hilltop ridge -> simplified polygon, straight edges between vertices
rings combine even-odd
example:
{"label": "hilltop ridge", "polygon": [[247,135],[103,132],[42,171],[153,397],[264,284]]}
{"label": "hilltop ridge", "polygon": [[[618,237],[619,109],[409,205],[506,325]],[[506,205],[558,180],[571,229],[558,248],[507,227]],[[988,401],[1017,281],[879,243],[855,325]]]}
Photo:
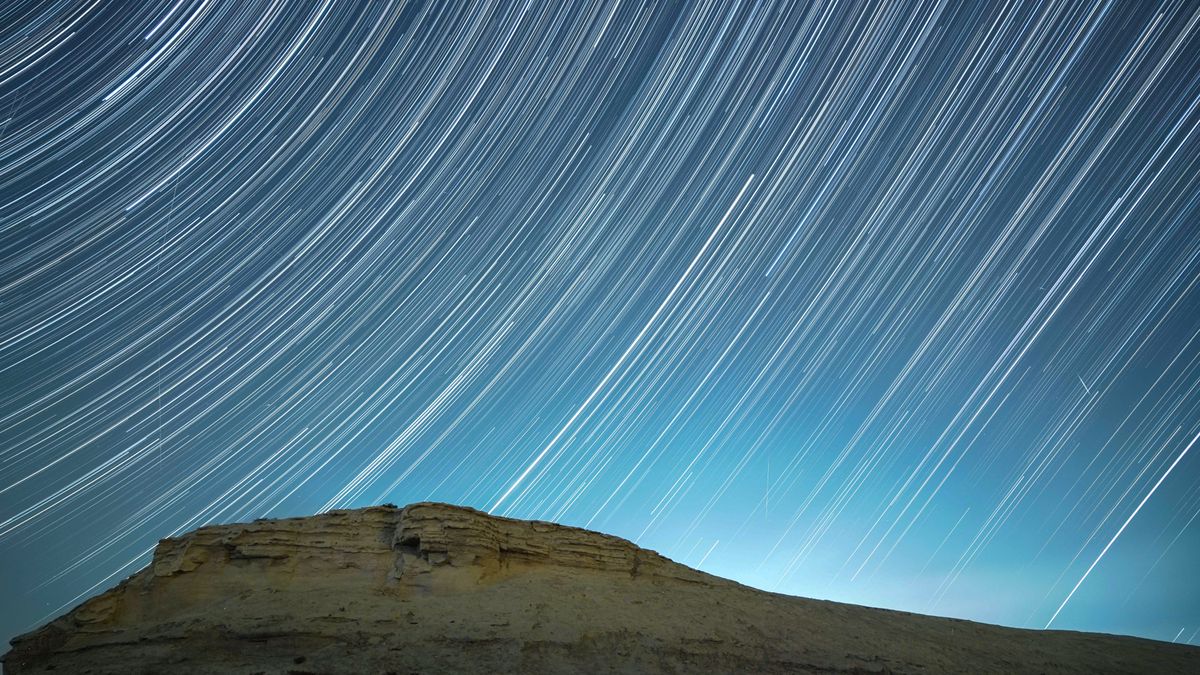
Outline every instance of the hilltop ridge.
{"label": "hilltop ridge", "polygon": [[16,638],[3,663],[7,673],[193,673],[726,672],[731,673],[1200,672],[1200,649],[1136,638],[1058,631],[1030,631],[768,593],[686,567],[616,536],[551,523],[497,517],[466,507],[424,502],[400,508],[389,505],[300,517],[204,527],[160,542],[148,567],[37,630]]}

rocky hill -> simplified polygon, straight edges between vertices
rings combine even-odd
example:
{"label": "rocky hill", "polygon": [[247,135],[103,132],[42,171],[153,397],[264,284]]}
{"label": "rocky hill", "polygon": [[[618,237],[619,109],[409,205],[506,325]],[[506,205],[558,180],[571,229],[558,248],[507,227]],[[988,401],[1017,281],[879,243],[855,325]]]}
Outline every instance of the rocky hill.
{"label": "rocky hill", "polygon": [[1134,638],[1059,631],[1029,631],[766,593],[696,571],[612,536],[550,523],[513,520],[445,504],[420,503],[401,508],[388,506],[330,512],[317,516],[208,527],[159,543],[150,566],[38,630],[15,639],[3,662],[6,673],[397,673],[987,673],[1200,673],[1200,649]]}

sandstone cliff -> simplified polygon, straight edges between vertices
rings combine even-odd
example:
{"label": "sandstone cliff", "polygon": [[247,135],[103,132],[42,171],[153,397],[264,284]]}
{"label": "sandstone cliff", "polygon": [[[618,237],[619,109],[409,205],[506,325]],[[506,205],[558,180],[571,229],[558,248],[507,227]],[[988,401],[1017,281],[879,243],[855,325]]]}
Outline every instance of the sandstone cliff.
{"label": "sandstone cliff", "polygon": [[326,513],[317,516],[208,527],[160,543],[150,566],[36,631],[16,639],[3,661],[6,673],[469,673],[585,672],[590,673],[769,673],[1200,672],[1200,649],[1140,639],[1082,633],[1028,631],[765,593],[688,568],[619,538],[554,524],[500,518],[462,507],[420,502],[401,509],[388,506]]}

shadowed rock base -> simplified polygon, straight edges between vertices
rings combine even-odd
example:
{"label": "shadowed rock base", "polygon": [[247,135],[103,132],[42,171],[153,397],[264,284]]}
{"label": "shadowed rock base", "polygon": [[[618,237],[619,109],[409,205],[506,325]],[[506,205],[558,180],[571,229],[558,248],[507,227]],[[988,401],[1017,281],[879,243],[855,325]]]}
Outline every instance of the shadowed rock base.
{"label": "shadowed rock base", "polygon": [[462,507],[420,502],[401,509],[388,506],[326,513],[317,516],[208,527],[158,545],[151,566],[40,629],[15,639],[4,661],[5,673],[397,673],[910,673],[1200,673],[1200,649],[1135,638],[1057,631],[1028,631],[767,593],[693,570],[619,538],[554,524],[498,518]]}

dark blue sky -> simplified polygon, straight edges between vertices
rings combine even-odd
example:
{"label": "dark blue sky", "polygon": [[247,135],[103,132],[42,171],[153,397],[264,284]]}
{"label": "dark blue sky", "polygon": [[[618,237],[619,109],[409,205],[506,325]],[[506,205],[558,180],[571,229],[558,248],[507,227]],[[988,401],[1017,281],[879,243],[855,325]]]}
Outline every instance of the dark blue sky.
{"label": "dark blue sky", "polygon": [[427,498],[613,532],[689,565],[769,590],[1013,625],[1116,632],[1200,644],[1200,251],[1200,6],[1193,2],[1020,3],[298,3],[181,1],[160,3],[6,2],[0,9],[0,586],[0,639],[28,629],[144,566],[155,540],[205,524]]}

